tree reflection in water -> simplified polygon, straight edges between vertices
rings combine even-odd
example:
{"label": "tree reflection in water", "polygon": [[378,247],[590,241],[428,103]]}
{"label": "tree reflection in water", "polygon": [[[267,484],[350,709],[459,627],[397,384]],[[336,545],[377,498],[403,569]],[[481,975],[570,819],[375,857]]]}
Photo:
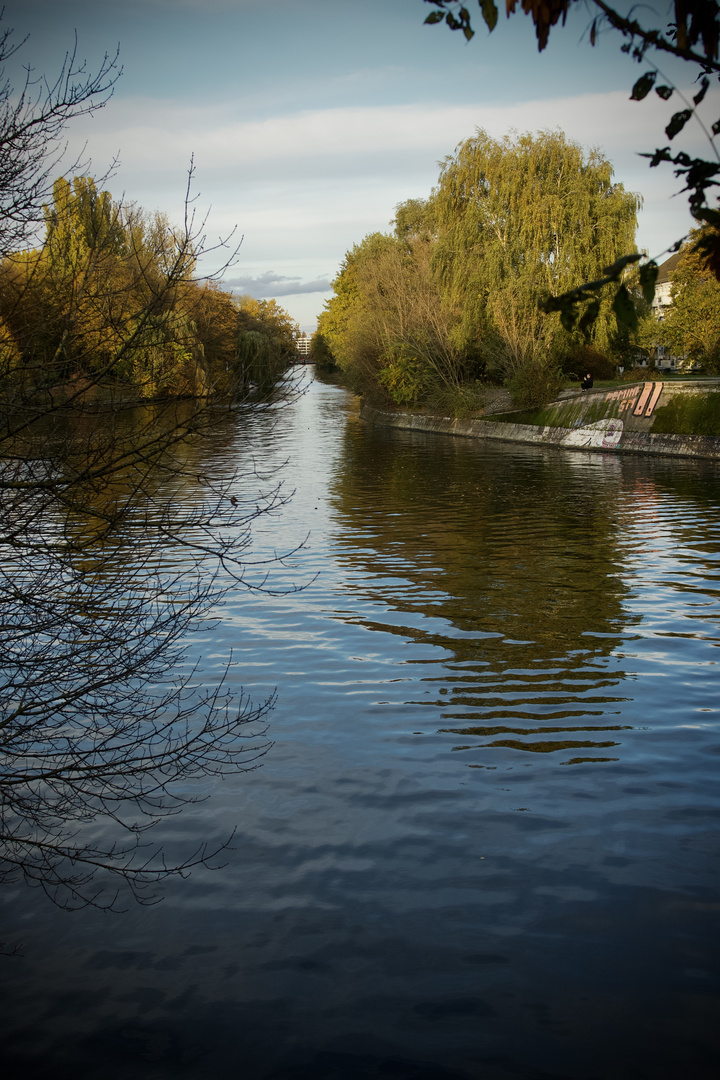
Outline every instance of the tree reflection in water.
{"label": "tree reflection in water", "polygon": [[[469,445],[468,440],[376,429],[371,434],[351,425],[347,431],[342,465],[332,487],[341,556],[355,572],[352,579],[367,598],[411,617],[399,624],[365,622],[366,626],[439,647],[447,653],[439,674],[431,678],[444,723],[441,732],[465,740],[452,746],[472,768],[495,768],[499,750],[552,756],[565,765],[620,760],[625,733],[636,725],[627,721],[626,671],[617,648],[635,637],[641,616],[627,606],[629,563],[644,559],[652,566],[654,545],[652,500],[658,496],[643,459],[641,476],[634,477],[637,461],[604,455],[562,453],[511,446]],[[697,482],[674,477],[686,499],[688,484],[700,495]],[[658,462],[659,472],[671,475],[676,463]]]}

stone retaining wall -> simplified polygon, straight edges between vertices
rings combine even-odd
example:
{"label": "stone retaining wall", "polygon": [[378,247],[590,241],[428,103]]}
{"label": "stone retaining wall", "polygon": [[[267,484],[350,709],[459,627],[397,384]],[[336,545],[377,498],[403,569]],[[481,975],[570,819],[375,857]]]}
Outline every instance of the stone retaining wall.
{"label": "stone retaining wall", "polygon": [[[626,427],[622,419],[612,418],[573,428],[530,425],[478,419],[466,420],[428,415],[377,410],[363,403],[360,412],[363,419],[375,425],[439,433],[462,437],[607,452],[645,453],[681,457],[720,459],[720,437],[661,434]],[[688,387],[689,392],[698,392],[695,387]],[[674,392],[682,392],[674,387]]]}

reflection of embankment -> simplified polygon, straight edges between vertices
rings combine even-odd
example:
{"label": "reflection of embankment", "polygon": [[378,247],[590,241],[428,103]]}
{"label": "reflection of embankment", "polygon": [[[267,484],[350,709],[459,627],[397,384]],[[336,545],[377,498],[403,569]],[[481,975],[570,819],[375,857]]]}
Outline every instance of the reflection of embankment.
{"label": "reflection of embankment", "polygon": [[[617,643],[628,636],[618,532],[620,474],[616,460],[561,458],[546,452],[472,445],[420,434],[350,426],[332,493],[339,528],[337,539],[340,558],[355,571],[348,579],[375,612],[363,625],[442,650],[440,674],[422,682],[437,691],[407,705],[440,710],[441,732],[492,740],[466,749],[469,757],[515,753],[563,754],[560,761],[607,760],[607,754],[588,756],[588,751],[618,750],[620,740],[602,736],[629,728],[617,720],[626,699],[616,693],[624,674],[613,655]],[[378,610],[402,612],[403,620],[377,618]]]}

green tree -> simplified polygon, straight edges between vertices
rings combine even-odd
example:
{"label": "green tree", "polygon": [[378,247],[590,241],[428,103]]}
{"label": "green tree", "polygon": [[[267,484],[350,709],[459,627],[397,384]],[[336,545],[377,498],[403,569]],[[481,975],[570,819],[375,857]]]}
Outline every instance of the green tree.
{"label": "green tree", "polygon": [[223,290],[216,281],[207,280],[199,282],[191,281],[184,291],[183,303],[190,313],[195,329],[195,335],[202,349],[204,363],[208,373],[213,391],[225,397],[239,391],[237,374],[238,368],[238,338],[240,321],[238,308],[232,293]]}
{"label": "green tree", "polygon": [[123,256],[127,255],[127,243],[121,207],[114,203],[108,191],[98,192],[94,181],[87,177],[75,177],[72,182],[61,176],[54,182],[52,202],[44,207],[46,234],[43,246],[38,252],[34,279],[28,283],[27,296],[45,308],[45,333],[51,332],[42,353],[52,353],[52,359],[44,372],[45,380],[101,370],[112,363],[122,341],[120,309],[127,310],[126,293],[127,284]]}
{"label": "green tree", "polygon": [[0,315],[17,342],[22,341],[24,383],[47,386],[82,377],[95,385],[121,382],[133,388],[136,398],[196,397],[243,392],[243,380],[232,381],[242,368],[237,337],[245,329],[263,334],[267,340],[251,380],[268,391],[295,356],[298,327],[274,300],[236,302],[213,282],[194,280],[197,257],[195,242],[160,214],[148,216],[135,206],[117,203],[89,177],[60,178],[53,185],[53,200],[43,208],[46,233],[42,247],[7,255],[0,265]]}
{"label": "green tree", "polygon": [[176,236],[164,222],[145,221],[137,209],[116,204],[108,192],[99,192],[91,178],[77,177],[72,182],[60,177],[53,186],[53,201],[44,207],[46,234],[42,248],[7,255],[1,267],[5,286],[0,301],[0,309],[17,342],[22,342],[24,384],[49,386],[80,377],[105,384],[120,381],[133,384],[138,398],[206,392],[207,379],[203,375],[202,349],[184,301],[194,260],[192,245]]}
{"label": "green tree", "polygon": [[353,386],[366,393],[382,387],[397,404],[412,404],[423,398],[433,387],[458,385],[468,374],[465,358],[454,345],[452,331],[457,315],[443,300],[437,278],[431,266],[432,239],[429,230],[421,223],[416,211],[424,205],[417,201],[417,205],[401,204],[395,236],[373,233],[349,252],[333,285],[335,293],[319,319],[319,326],[340,366]]}
{"label": "green tree", "polygon": [[674,355],[701,364],[705,371],[716,373],[720,370],[720,283],[709,269],[697,248],[697,241],[694,237],[683,247],[682,257],[671,277],[671,294],[672,304],[662,320],[653,328],[656,343],[662,344]]}
{"label": "green tree", "polygon": [[436,225],[434,210],[434,204],[431,198],[426,200],[415,198],[400,203],[395,207],[394,232],[398,240],[410,241],[414,238],[430,239],[435,235]]}
{"label": "green tree", "polygon": [[457,407],[468,408],[467,385],[488,373],[511,382],[520,403],[526,406],[553,395],[558,386],[561,364],[591,341],[595,350],[610,351],[617,331],[612,297],[607,289],[597,297],[591,316],[574,333],[565,326],[561,314],[543,315],[539,306],[549,295],[575,287],[589,277],[596,277],[634,238],[639,198],[613,182],[612,166],[596,151],[587,155],[560,132],[518,135],[495,141],[481,129],[442,163],[439,181],[428,200],[413,199],[397,206],[394,235],[372,234],[347,254],[318,327],[352,386],[366,393],[381,386],[397,404],[409,405],[451,390]]}
{"label": "green tree", "polygon": [[360,391],[375,386],[381,348],[367,319],[367,306],[363,280],[363,267],[376,261],[380,254],[393,244],[393,239],[377,232],[369,235],[347,252],[336,277],[332,283],[333,295],[318,319],[318,330],[323,336],[337,364],[343,371],[350,385]]}
{"label": "green tree", "polygon": [[337,369],[336,361],[325,336],[318,328],[311,338],[310,353],[313,362],[316,366],[317,370],[329,372]]}
{"label": "green tree", "polygon": [[[448,300],[462,312],[460,329],[464,348],[480,348],[491,366],[508,378],[523,368],[557,366],[574,343],[556,315],[542,316],[538,304],[548,295],[569,290],[585,280],[594,278],[633,243],[640,199],[613,181],[613,167],[595,150],[586,157],[581,148],[559,132],[515,135],[496,140],[480,129],[443,162],[433,201],[438,237],[432,257]],[[605,350],[610,348],[615,324],[611,296],[600,294],[591,330],[593,345]]]}
{"label": "green tree", "polygon": [[85,252],[95,249],[110,257],[121,257],[129,252],[129,239],[120,206],[114,202],[108,191],[98,191],[95,181],[92,177],[78,176],[71,182],[64,177],[58,178],[53,185],[53,203],[43,208],[47,230],[47,242],[49,246],[58,245],[62,247],[73,242],[77,246],[83,244]]}
{"label": "green tree", "polygon": [[242,383],[254,385],[265,391],[270,390],[287,367],[296,360],[298,355],[297,342],[300,333],[298,325],[291,317],[274,299],[258,300],[249,296],[241,296],[238,301],[238,325],[239,333],[237,346]]}

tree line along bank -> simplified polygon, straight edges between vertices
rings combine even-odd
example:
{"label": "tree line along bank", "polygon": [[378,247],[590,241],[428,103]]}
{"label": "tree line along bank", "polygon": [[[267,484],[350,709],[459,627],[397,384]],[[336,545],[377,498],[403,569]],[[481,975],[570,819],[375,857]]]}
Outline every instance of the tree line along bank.
{"label": "tree line along bank", "polygon": [[77,177],[71,181],[61,178],[54,183],[52,203],[44,207],[44,238],[39,246],[7,253],[0,263],[0,380],[5,386],[5,397],[66,386],[111,386],[124,388],[127,395],[142,400],[170,397],[204,397],[244,393],[251,386],[269,389],[295,357],[298,328],[288,314],[273,300],[258,301],[250,297],[235,298],[211,280],[197,279],[197,241],[186,229],[175,229],[163,214],[145,214],[138,206],[117,204],[107,191],[99,191],[91,178]]}
{"label": "tree line along bank", "polygon": [[614,181],[611,164],[596,149],[587,154],[560,131],[508,135],[496,140],[480,129],[441,163],[438,182],[427,199],[412,199],[397,205],[393,233],[372,233],[348,251],[318,324],[312,350],[320,366],[339,366],[347,383],[373,401],[465,415],[481,410],[488,382],[507,386],[519,408],[534,407],[552,399],[566,380],[581,378],[588,370],[596,378],[610,378],[653,356],[658,344],[700,363],[711,374],[720,366],[720,284],[688,248],[674,276],[673,305],[661,323],[643,297],[635,269],[628,267],[624,281],[640,316],[635,327],[617,319],[613,304],[616,286],[601,290],[591,314],[566,330],[559,312],[544,313],[540,306],[547,298],[603,276],[603,270],[633,248],[641,198]]}

